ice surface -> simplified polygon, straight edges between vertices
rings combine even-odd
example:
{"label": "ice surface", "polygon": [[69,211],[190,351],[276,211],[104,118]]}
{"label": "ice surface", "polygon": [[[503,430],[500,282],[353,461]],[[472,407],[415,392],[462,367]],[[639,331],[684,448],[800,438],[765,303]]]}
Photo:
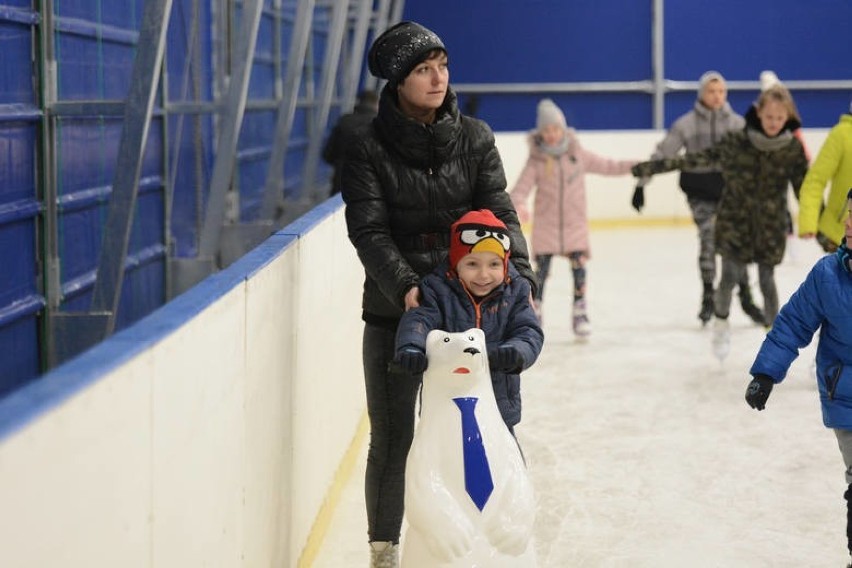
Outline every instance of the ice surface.
{"label": "ice surface", "polygon": [[[694,227],[600,230],[592,233],[592,257],[588,265],[588,303],[593,332],[588,342],[576,342],[571,331],[571,276],[567,260],[554,259],[544,301],[545,348],[537,364],[523,375],[524,416],[517,430],[537,493],[536,548],[540,567],[762,567],[843,566],[846,556],[843,464],[833,433],[822,425],[812,366],[816,341],[801,352],[786,381],[775,388],[763,412],[753,411],[743,400],[750,366],[765,332],[750,322],[735,300],[731,310],[731,352],[722,364],[711,354],[712,325],[702,328],[697,317],[701,294],[696,258],[698,245]],[[349,482],[315,565],[319,568],[367,567],[366,519],[362,500],[366,447]],[[795,289],[821,254],[815,242],[792,239],[789,256],[775,270],[782,304]],[[755,302],[762,303],[753,267],[751,277]]]}

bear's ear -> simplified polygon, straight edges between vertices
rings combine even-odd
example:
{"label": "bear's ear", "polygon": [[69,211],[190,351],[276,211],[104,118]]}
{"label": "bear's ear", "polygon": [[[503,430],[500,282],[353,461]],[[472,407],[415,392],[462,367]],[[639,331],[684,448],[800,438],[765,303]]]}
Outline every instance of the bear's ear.
{"label": "bear's ear", "polygon": [[426,348],[428,352],[430,348],[434,348],[435,345],[443,341],[443,339],[449,335],[448,332],[438,329],[434,329],[427,334],[426,343]]}

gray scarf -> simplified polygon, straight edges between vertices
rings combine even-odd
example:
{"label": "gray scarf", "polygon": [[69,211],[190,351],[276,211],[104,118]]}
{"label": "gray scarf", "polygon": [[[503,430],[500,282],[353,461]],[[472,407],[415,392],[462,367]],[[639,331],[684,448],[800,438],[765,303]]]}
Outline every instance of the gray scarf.
{"label": "gray scarf", "polygon": [[783,131],[776,136],[771,138],[759,131],[752,128],[747,128],[746,131],[749,140],[758,150],[770,152],[778,150],[786,146],[791,142],[793,135],[790,131]]}
{"label": "gray scarf", "polygon": [[552,145],[546,145],[543,141],[539,141],[539,147],[544,153],[557,158],[567,152],[570,142],[567,133],[558,144]]}

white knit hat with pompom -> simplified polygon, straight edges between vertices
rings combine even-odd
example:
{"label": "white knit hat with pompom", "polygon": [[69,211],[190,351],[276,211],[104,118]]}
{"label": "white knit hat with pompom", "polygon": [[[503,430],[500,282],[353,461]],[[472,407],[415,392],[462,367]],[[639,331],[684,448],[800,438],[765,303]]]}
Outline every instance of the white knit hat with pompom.
{"label": "white knit hat with pompom", "polygon": [[564,115],[560,108],[549,98],[545,98],[538,103],[537,110],[537,115],[536,126],[539,131],[546,125],[555,124],[563,128],[567,128],[567,123]]}

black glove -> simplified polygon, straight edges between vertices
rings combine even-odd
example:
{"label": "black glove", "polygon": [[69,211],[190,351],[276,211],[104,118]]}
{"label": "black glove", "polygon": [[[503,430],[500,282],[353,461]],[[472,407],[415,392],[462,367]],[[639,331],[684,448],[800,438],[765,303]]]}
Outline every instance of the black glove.
{"label": "black glove", "polygon": [[644,206],[644,185],[636,185],[632,198],[631,204],[636,211],[641,213],[641,211]]}
{"label": "black glove", "polygon": [[523,369],[524,361],[520,351],[515,347],[511,345],[499,345],[494,353],[491,363],[492,370],[511,373],[518,373]]}
{"label": "black glove", "polygon": [[427,367],[427,359],[423,350],[415,347],[406,347],[399,350],[396,355],[394,362],[410,374],[419,374],[425,371]]}
{"label": "black glove", "polygon": [[774,385],[773,379],[768,376],[759,374],[754,376],[753,380],[749,384],[746,391],[745,399],[748,404],[759,411],[763,410]]}

